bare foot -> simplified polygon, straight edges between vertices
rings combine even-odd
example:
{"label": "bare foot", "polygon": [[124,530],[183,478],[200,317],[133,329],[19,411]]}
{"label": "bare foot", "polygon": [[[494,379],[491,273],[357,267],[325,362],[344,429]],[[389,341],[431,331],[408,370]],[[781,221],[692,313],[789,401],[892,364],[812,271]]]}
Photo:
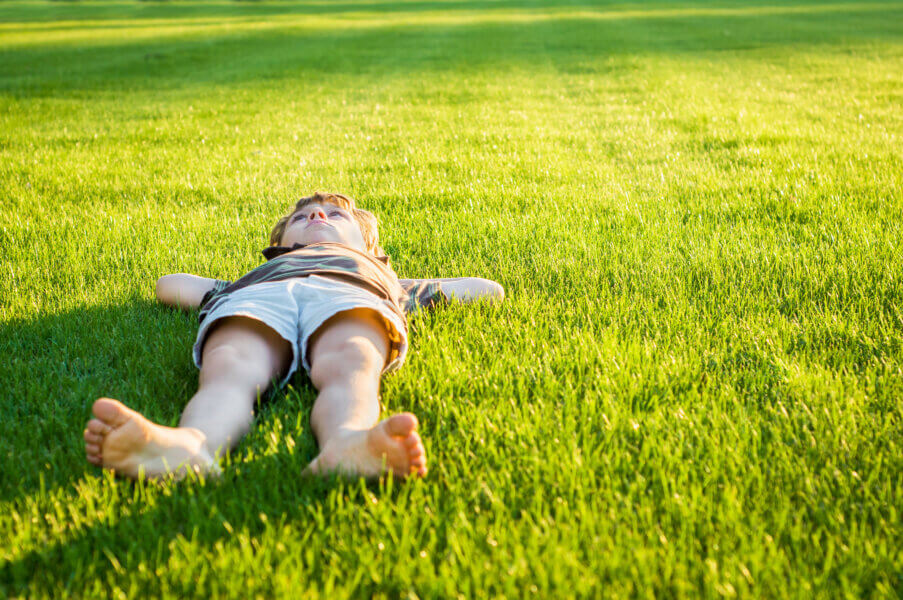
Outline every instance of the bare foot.
{"label": "bare foot", "polygon": [[354,432],[329,440],[318,455],[305,470],[305,474],[323,474],[331,472],[340,472],[374,478],[388,471],[392,472],[395,477],[405,478],[409,476],[426,476],[426,459],[423,445],[417,430],[418,422],[415,416],[409,413],[403,413],[388,418],[378,423],[372,429]]}
{"label": "bare foot", "polygon": [[141,471],[149,478],[159,478],[171,472],[183,477],[187,469],[216,475],[221,471],[205,445],[206,436],[195,428],[172,428],[158,425],[113,399],[101,398],[94,403],[92,411],[95,417],[88,422],[84,434],[87,461],[131,478],[138,478]]}

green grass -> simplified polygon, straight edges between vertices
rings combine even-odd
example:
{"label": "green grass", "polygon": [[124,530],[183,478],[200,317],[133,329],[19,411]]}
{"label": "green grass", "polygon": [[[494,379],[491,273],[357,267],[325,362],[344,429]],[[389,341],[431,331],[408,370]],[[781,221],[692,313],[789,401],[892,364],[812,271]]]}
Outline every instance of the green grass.
{"label": "green grass", "polygon": [[[903,585],[903,2],[515,2],[511,1],[35,2],[12,0],[0,6],[0,595],[37,597],[538,597],[894,597]],[[259,264],[270,226],[297,197],[317,189],[347,192],[380,216],[382,241],[402,277],[481,275],[504,284],[508,297],[500,306],[454,306],[413,317],[409,363],[382,384],[387,411],[411,410],[420,417],[432,472],[410,484],[300,479],[298,473],[317,451],[307,420],[315,391],[302,376],[260,408],[256,427],[231,456],[221,480],[152,484],[113,480],[85,462],[80,435],[95,397],[112,395],[166,425],[175,423],[198,378],[189,356],[197,318],[154,303],[153,281],[171,271],[232,279]]]}

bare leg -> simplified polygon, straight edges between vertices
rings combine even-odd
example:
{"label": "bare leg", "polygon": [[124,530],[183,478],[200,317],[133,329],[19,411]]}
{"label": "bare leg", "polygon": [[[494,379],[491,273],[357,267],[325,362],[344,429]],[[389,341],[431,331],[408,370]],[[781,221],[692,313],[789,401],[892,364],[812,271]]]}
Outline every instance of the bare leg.
{"label": "bare leg", "polygon": [[375,312],[368,309],[357,309],[338,314],[323,325],[312,338],[309,346],[312,382],[319,391],[311,416],[311,425],[321,447],[320,455],[308,466],[307,472],[320,473],[339,471],[373,477],[390,470],[398,477],[426,475],[426,461],[422,442],[417,432],[418,422],[412,413],[401,413],[377,423],[379,416],[378,388],[380,376],[388,354],[389,342],[384,326]]}
{"label": "bare leg", "polygon": [[159,477],[171,472],[183,472],[186,467],[199,472],[219,472],[215,456],[234,446],[249,429],[253,419],[253,406],[258,394],[264,391],[272,379],[284,373],[291,362],[291,345],[260,321],[244,317],[231,317],[220,321],[208,336],[204,347],[198,390],[184,410],[178,427],[172,428],[156,424],[115,400],[104,398],[97,400],[93,407],[94,418],[89,421],[84,434],[88,461],[126,476],[136,478],[142,470],[147,477]]}

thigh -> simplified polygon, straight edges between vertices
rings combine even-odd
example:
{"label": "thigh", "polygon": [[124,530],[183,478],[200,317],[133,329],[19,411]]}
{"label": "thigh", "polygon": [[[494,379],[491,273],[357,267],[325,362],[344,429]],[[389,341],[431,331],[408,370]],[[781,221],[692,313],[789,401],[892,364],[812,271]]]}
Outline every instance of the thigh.
{"label": "thigh", "polygon": [[231,316],[217,320],[211,327],[206,336],[202,351],[201,381],[210,376],[241,379],[257,385],[264,385],[274,378],[283,376],[292,364],[293,354],[292,345],[273,329],[257,319],[241,316]]}
{"label": "thigh", "polygon": [[321,387],[321,382],[334,376],[348,375],[352,372],[371,371],[378,377],[386,363],[391,344],[384,317],[375,310],[367,308],[355,308],[335,314],[326,321],[310,336],[306,350],[307,361],[310,365],[311,380],[317,388]]}
{"label": "thigh", "polygon": [[[294,284],[292,280],[258,283],[228,294],[207,314],[200,325],[192,351],[195,364],[203,372],[208,371],[209,353],[217,356],[217,363],[235,362],[237,357],[241,358],[238,366],[248,370],[252,367],[263,368],[270,366],[272,371],[282,371],[282,361],[286,344],[290,345],[292,354],[295,359],[299,358],[298,341],[298,321],[299,307],[291,290]],[[297,360],[293,360],[281,383],[287,382],[297,365]],[[216,369],[225,378],[228,374]]]}

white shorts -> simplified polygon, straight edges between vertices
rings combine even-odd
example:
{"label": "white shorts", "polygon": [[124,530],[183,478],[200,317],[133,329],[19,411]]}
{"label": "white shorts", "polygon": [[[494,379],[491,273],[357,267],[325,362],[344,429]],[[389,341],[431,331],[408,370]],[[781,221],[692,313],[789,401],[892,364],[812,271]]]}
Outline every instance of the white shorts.
{"label": "white shorts", "polygon": [[390,306],[388,302],[368,291],[350,283],[316,275],[273,282],[259,283],[234,291],[205,318],[199,329],[193,351],[195,365],[200,369],[203,348],[207,333],[217,320],[232,316],[244,316],[263,322],[291,344],[293,355],[292,365],[279,383],[280,387],[290,380],[300,363],[309,373],[310,369],[307,353],[307,346],[310,336],[327,320],[338,313],[358,308],[371,308],[381,315],[390,341],[390,349],[384,373],[400,368],[407,351],[407,324]]}

